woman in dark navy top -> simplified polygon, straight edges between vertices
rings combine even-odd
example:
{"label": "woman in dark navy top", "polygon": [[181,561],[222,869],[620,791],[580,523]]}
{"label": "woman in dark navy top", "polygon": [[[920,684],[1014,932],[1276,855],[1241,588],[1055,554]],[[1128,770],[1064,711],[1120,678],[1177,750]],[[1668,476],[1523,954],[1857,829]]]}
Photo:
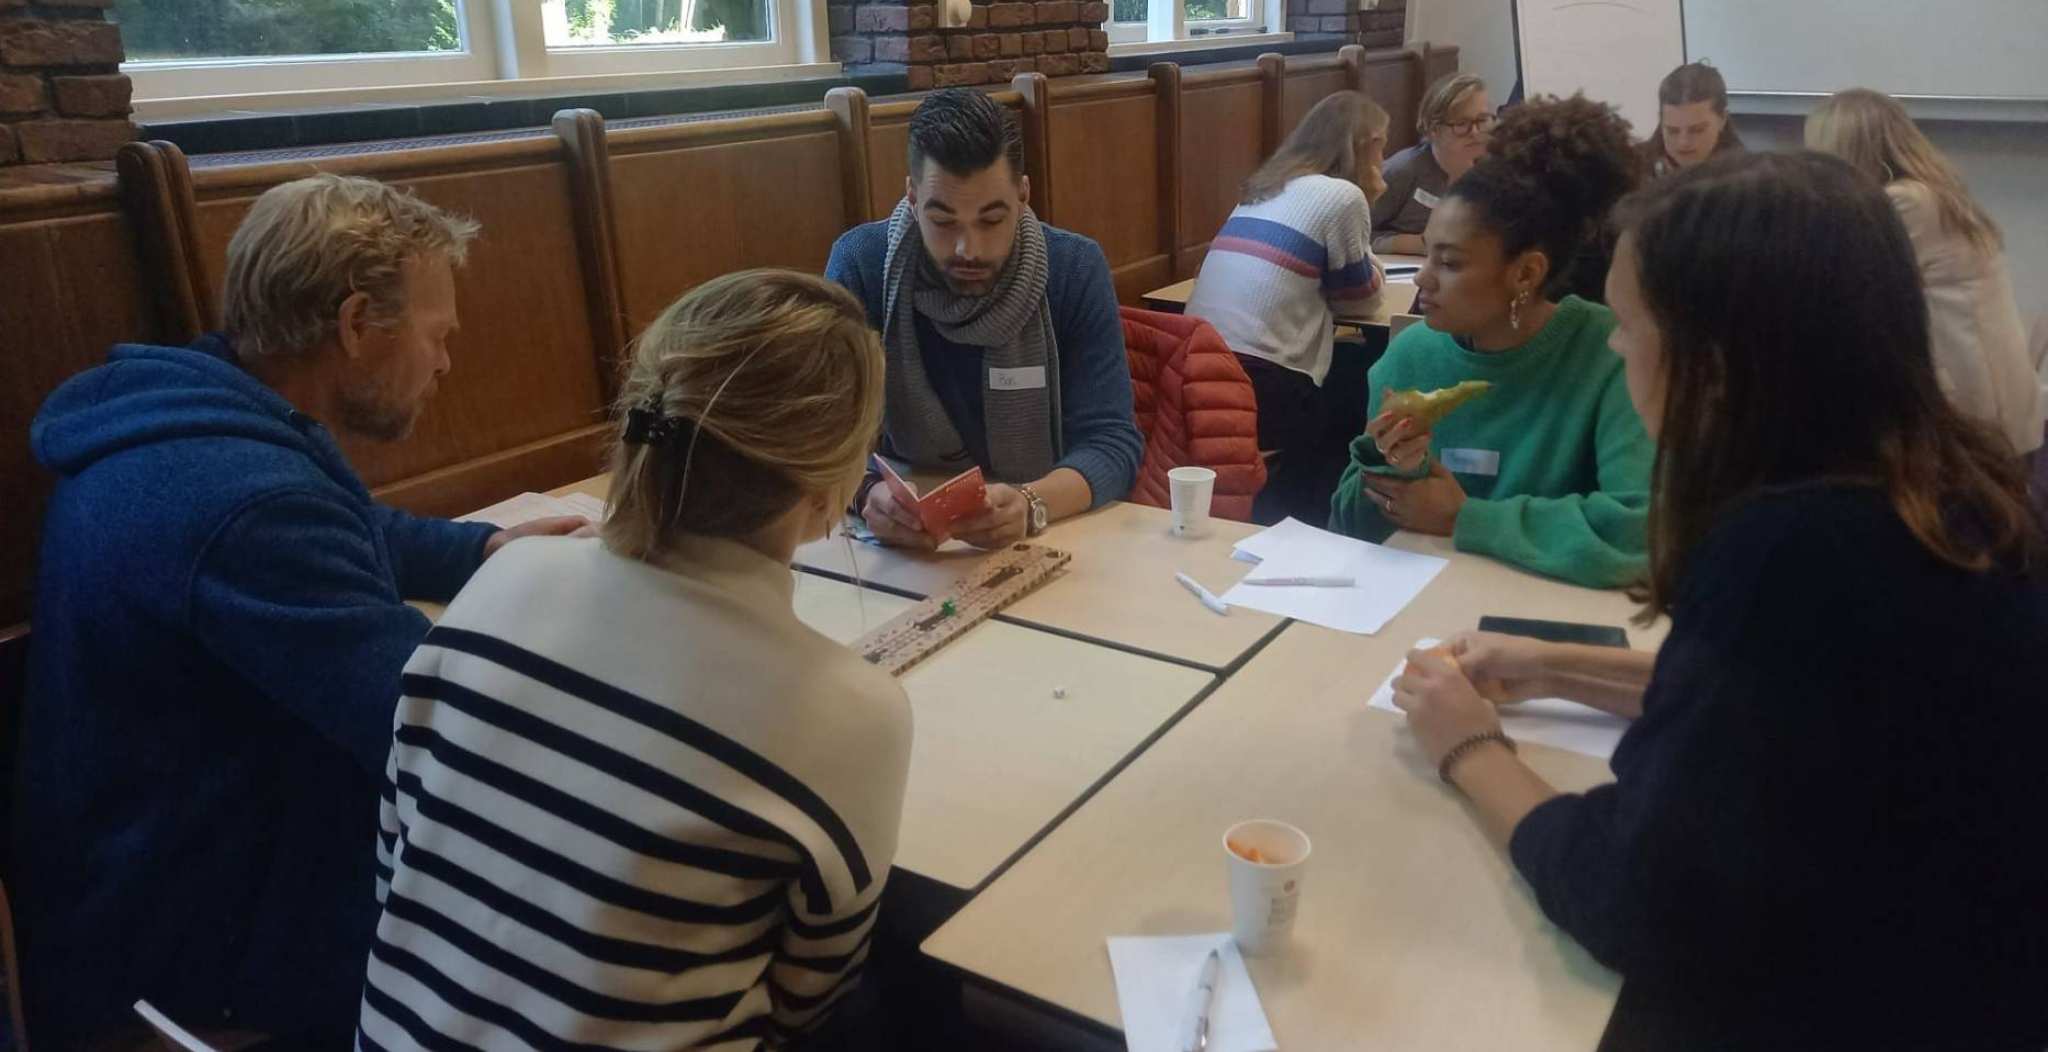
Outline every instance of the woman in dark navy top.
{"label": "woman in dark navy top", "polygon": [[[2041,529],[2006,443],[1948,408],[1931,365],[1926,314],[1909,241],[1882,193],[1830,158],[1807,154],[1721,158],[1657,184],[1623,206],[1623,234],[1607,287],[1632,398],[1660,447],[1653,485],[1646,615],[1669,614],[1673,629],[1653,663],[1470,637],[1443,654],[1414,654],[1395,694],[1421,744],[1508,851],[1548,917],[1626,979],[1606,1048],[2042,1048],[2048,1044],[2048,616]],[[1494,704],[1556,691],[1638,717],[1613,755],[1614,784],[1562,795],[1517,760]]]}

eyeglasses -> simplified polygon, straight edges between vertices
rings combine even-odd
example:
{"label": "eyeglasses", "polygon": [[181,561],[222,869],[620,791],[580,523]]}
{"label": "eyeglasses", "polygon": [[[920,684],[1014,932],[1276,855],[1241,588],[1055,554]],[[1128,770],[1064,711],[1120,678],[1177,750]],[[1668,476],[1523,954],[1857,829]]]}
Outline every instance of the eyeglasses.
{"label": "eyeglasses", "polygon": [[1468,120],[1451,122],[1439,122],[1436,126],[1460,137],[1464,137],[1489,131],[1496,125],[1496,118],[1489,114]]}

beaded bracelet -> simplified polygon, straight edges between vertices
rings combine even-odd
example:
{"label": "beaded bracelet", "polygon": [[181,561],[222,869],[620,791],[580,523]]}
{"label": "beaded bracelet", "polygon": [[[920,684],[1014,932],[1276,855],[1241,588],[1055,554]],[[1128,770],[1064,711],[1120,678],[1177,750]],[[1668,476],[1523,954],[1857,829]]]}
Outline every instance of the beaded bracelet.
{"label": "beaded bracelet", "polygon": [[1508,748],[1511,753],[1517,752],[1515,742],[1502,731],[1498,729],[1488,732],[1472,735],[1453,746],[1445,755],[1439,766],[1439,774],[1442,781],[1447,784],[1454,784],[1451,775],[1451,769],[1456,762],[1468,753],[1488,742],[1497,742]]}

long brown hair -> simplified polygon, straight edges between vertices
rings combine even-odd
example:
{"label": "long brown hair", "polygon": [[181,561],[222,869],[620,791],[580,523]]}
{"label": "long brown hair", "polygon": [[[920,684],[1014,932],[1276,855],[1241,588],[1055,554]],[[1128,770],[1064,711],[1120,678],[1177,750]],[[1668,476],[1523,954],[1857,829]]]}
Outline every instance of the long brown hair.
{"label": "long brown hair", "polygon": [[1255,204],[1277,195],[1289,181],[1304,175],[1323,175],[1355,182],[1359,175],[1356,151],[1358,140],[1385,135],[1389,125],[1389,115],[1360,92],[1346,90],[1327,96],[1311,109],[1273,155],[1245,181],[1241,204]]}
{"label": "long brown hair", "polygon": [[[829,508],[848,504],[880,427],[883,402],[883,354],[860,303],[842,287],[818,277],[785,270],[753,270],[726,275],[695,288],[665,310],[640,336],[623,368],[612,461],[612,511],[601,531],[608,548],[642,560],[659,557],[683,535],[740,538],[764,526],[809,495],[826,493]],[[634,409],[651,409],[675,422],[652,441],[626,441],[627,420]]]}
{"label": "long brown hair", "polygon": [[[1669,158],[1663,139],[1662,109],[1708,102],[1715,114],[1723,118],[1728,116],[1729,98],[1725,79],[1718,69],[1702,60],[1677,67],[1660,82],[1658,94],[1659,117],[1643,147],[1648,160],[1654,163]],[[1743,144],[1732,122],[1724,123],[1712,153],[1716,154],[1743,149]]]}
{"label": "long brown hair", "polygon": [[1775,487],[1822,481],[1854,482],[1881,488],[1908,529],[1933,556],[1962,570],[2032,572],[2040,568],[2044,541],[2019,460],[2005,440],[1952,408],[1937,383],[1929,345],[1928,313],[1912,248],[1896,212],[1878,187],[1833,156],[1800,153],[1732,155],[1686,170],[1625,200],[1619,212],[1622,233],[1634,249],[1640,287],[1662,336],[1665,395],[1649,512],[1650,580],[1642,592],[1646,618],[1669,612],[1691,554],[1728,511]]}
{"label": "long brown hair", "polygon": [[1836,155],[1881,184],[1910,179],[1926,185],[1936,200],[1944,229],[1964,236],[1980,250],[1991,254],[2003,249],[2002,235],[1996,223],[1970,194],[1960,173],[1930,142],[1895,99],[1873,90],[1857,88],[1840,92],[1821,102],[1805,121],[1804,135],[1806,147]]}

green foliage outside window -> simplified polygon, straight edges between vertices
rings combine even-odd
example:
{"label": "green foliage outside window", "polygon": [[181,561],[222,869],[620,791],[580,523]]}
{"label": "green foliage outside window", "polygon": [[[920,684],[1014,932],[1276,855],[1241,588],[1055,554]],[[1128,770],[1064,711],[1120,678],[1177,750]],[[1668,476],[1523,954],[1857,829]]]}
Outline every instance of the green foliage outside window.
{"label": "green foliage outside window", "polygon": [[120,26],[130,60],[451,51],[462,47],[455,0],[118,0],[111,13]]}

